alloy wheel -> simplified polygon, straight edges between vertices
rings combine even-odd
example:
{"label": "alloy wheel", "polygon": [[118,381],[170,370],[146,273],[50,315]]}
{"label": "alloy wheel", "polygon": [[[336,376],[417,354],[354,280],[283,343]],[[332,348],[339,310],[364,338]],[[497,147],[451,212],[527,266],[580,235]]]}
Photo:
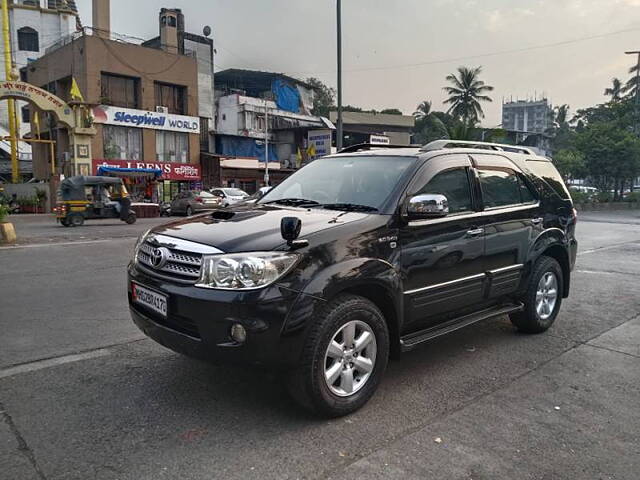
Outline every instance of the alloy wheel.
{"label": "alloy wheel", "polygon": [[558,297],[558,283],[557,276],[552,272],[546,272],[540,279],[537,287],[535,304],[536,312],[540,319],[547,320],[553,313]]}
{"label": "alloy wheel", "polygon": [[375,365],[377,350],[377,344],[374,332],[368,324],[359,320],[353,320],[341,326],[339,330],[334,334],[326,350],[324,361],[324,379],[330,391],[337,396],[346,397],[354,394],[364,387],[371,376]]}

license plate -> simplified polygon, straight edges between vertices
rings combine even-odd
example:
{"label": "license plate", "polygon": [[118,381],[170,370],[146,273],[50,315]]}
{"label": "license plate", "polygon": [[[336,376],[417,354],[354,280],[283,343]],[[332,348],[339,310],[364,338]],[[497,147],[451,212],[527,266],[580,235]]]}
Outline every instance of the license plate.
{"label": "license plate", "polygon": [[165,317],[167,314],[167,297],[156,292],[143,287],[135,283],[132,283],[132,297],[134,302],[143,305]]}

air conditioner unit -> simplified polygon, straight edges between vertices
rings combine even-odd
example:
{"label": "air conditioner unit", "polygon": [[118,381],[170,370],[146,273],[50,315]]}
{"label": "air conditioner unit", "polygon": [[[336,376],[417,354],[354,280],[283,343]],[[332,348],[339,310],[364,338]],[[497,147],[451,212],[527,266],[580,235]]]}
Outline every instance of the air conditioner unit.
{"label": "air conditioner unit", "polygon": [[161,113],[168,114],[169,112],[169,111],[168,107],[162,106],[156,106],[156,111],[157,113]]}

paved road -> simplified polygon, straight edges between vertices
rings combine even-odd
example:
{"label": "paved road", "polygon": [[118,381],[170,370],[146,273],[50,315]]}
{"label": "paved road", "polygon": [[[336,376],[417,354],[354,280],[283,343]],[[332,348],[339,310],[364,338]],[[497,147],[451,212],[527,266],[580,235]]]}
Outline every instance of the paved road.
{"label": "paved road", "polygon": [[392,363],[378,393],[364,409],[346,418],[328,421],[315,419],[294,406],[273,377],[239,369],[213,366],[186,359],[147,340],[131,325],[125,303],[124,269],[137,234],[149,226],[138,224],[129,233],[110,228],[108,241],[91,241],[89,230],[75,229],[70,237],[48,246],[46,229],[37,218],[29,226],[18,224],[18,232],[43,232],[39,239],[21,247],[0,250],[0,416],[0,478],[14,479],[395,478],[498,479],[545,479],[568,478],[637,479],[640,465],[640,231],[635,215],[582,214],[579,221],[580,252],[571,295],[554,327],[546,335],[528,336],[516,334],[506,318],[500,318],[442,337]]}

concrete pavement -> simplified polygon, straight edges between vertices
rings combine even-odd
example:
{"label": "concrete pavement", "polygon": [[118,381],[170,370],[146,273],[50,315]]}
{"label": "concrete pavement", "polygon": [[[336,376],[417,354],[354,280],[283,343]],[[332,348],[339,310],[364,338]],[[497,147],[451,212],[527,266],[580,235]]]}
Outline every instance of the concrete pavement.
{"label": "concrete pavement", "polygon": [[325,478],[391,478],[510,479],[600,478],[636,479],[640,463],[640,349],[640,230],[632,218],[608,223],[581,213],[578,231],[581,247],[570,299],[564,303],[560,317],[549,333],[533,336],[516,334],[506,318],[495,319],[438,339],[392,363],[378,393],[364,409],[346,418],[328,421],[315,419],[293,405],[275,378],[255,372],[204,364],[181,357],[145,339],[130,322],[125,301],[124,269],[135,238],[112,238],[107,242],[23,247],[0,251],[0,330],[0,459],[0,478],[78,479]]}

